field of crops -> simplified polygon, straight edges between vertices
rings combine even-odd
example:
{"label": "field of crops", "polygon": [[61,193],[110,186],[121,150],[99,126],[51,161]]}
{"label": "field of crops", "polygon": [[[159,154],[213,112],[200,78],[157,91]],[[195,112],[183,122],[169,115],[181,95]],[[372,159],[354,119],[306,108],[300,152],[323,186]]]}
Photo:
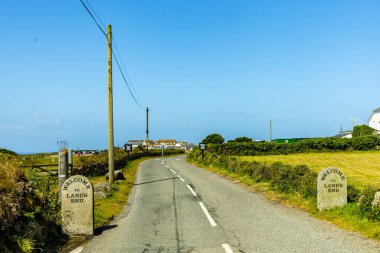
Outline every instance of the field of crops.
{"label": "field of crops", "polygon": [[342,170],[345,174],[349,182],[361,188],[367,185],[371,185],[380,188],[380,152],[376,151],[372,151],[370,152],[341,152],[319,153],[306,153],[286,155],[253,156],[239,156],[238,158],[245,161],[254,161],[268,163],[280,162],[293,165],[305,164],[314,171],[318,172],[327,167],[336,167]]}

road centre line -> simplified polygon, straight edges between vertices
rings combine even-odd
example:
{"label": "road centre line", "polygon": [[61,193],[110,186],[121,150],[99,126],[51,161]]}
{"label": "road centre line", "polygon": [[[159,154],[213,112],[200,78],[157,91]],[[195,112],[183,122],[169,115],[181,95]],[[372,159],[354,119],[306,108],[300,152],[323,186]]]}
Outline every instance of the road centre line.
{"label": "road centre line", "polygon": [[202,202],[199,202],[200,205],[205,214],[211,225],[212,226],[217,226],[217,225],[211,216],[206,208]]}
{"label": "road centre line", "polygon": [[187,185],[187,187],[191,192],[194,196],[197,196],[196,192],[194,191],[190,185]]}
{"label": "road centre line", "polygon": [[178,177],[182,182],[186,182],[185,181],[179,174]]}
{"label": "road centre line", "polygon": [[227,244],[222,244],[222,246],[225,250],[226,253],[233,253],[233,252],[229,245]]}
{"label": "road centre line", "polygon": [[169,169],[172,173],[176,174],[177,173],[173,170],[169,168]]}
{"label": "road centre line", "polygon": [[167,168],[169,168],[169,166],[167,165],[164,166]]}

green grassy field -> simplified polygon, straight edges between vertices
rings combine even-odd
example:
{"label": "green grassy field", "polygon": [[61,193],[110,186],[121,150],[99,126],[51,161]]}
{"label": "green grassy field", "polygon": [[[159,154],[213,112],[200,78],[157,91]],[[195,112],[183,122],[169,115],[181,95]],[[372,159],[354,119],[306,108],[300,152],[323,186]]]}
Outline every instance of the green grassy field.
{"label": "green grassy field", "polygon": [[374,186],[380,188],[380,152],[376,151],[366,152],[360,152],[356,151],[354,152],[341,152],[319,153],[307,153],[284,155],[254,156],[238,157],[240,159],[246,161],[254,161],[268,163],[281,162],[285,164],[296,165],[304,164],[313,170],[319,173],[323,168],[334,167],[341,169],[345,174],[349,182],[360,188],[362,188],[368,185]]}

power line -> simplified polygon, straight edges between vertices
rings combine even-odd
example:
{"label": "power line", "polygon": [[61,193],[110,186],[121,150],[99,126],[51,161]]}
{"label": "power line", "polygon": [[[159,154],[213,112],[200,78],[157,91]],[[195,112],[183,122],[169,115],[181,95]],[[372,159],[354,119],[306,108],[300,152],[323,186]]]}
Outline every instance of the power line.
{"label": "power line", "polygon": [[92,18],[96,24],[103,34],[107,37],[107,34],[106,33],[101,27],[95,18],[92,14],[91,12],[82,0],[80,0],[82,4]]}
{"label": "power line", "polygon": [[85,0],[88,5],[89,6],[91,10],[95,15],[103,26],[103,27],[106,31],[106,25],[105,25],[97,14],[93,7],[91,5],[88,1],[89,0]]}
{"label": "power line", "polygon": [[128,74],[128,73],[125,66],[124,62],[119,52],[116,41],[113,35],[113,38],[112,39],[115,45],[116,51],[122,66],[125,73],[127,77],[128,80],[129,78],[129,85],[132,89],[140,105],[142,105],[144,107],[142,102],[139,96],[134,87],[132,80]]}
{"label": "power line", "polygon": [[[138,96],[136,91],[133,86],[129,84],[119,63],[118,57],[115,55],[114,50],[112,50],[112,54],[114,57],[118,66],[118,68],[129,91],[132,97],[136,104],[140,109],[145,110],[142,105],[142,103]],[[107,37],[107,36],[106,32],[102,29],[100,25],[93,15],[92,11],[95,15],[98,19],[101,24],[105,27],[105,25],[87,0],[85,0],[87,4],[88,4],[92,12],[90,10],[82,0],[80,0],[82,4],[85,8],[96,24],[103,34]],[[119,57],[120,61],[123,65],[125,73],[129,77],[127,73],[126,69],[121,57],[114,38],[111,38],[111,42],[114,42],[116,49],[116,51]],[[130,86],[132,86],[133,91],[135,92],[136,96],[133,93]],[[135,98],[137,97],[138,99]]]}
{"label": "power line", "polygon": [[113,50],[112,49],[112,54],[114,55],[116,62],[118,66],[118,68],[121,74],[128,89],[132,97],[136,104],[141,110],[145,111],[145,109],[143,107],[137,100],[133,94],[129,85],[121,68],[119,62],[116,57]]}

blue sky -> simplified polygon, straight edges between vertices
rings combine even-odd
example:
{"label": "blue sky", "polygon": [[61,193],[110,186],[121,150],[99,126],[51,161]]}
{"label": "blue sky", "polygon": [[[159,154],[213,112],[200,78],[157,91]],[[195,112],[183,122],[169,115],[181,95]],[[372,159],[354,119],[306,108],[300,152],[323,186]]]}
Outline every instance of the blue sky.
{"label": "blue sky", "polygon": [[[380,106],[380,1],[298,1],[208,0],[174,1],[168,0],[110,1],[88,0],[104,23],[112,25],[113,35],[133,86],[143,106],[151,108],[150,119],[150,135],[152,139],[171,138],[197,143],[210,133],[218,132],[227,140],[242,136],[258,139],[269,139],[269,120],[273,121],[273,138],[308,137],[326,137],[338,133],[342,124],[344,130],[352,130],[352,124],[365,124],[372,110]],[[107,88],[106,39],[79,1],[38,1],[21,0],[17,1],[0,1],[0,23],[2,27],[0,53],[0,146],[20,152],[58,151],[57,141],[67,140],[72,148],[107,149]],[[122,146],[128,139],[145,139],[145,113],[133,101],[114,61],[113,69],[115,145]]]}

